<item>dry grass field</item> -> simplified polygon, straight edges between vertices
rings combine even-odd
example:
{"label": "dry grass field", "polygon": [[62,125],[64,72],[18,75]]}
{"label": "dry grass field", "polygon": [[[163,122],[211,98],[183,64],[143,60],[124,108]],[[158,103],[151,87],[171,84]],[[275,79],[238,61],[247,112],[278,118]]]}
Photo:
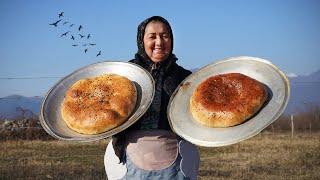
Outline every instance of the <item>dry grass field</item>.
{"label": "dry grass field", "polygon": [[[296,134],[292,139],[290,133],[274,133],[264,132],[248,140],[230,146],[215,148],[200,148],[201,160],[199,175],[199,179],[294,179],[320,179],[320,133],[302,133]],[[106,179],[103,163],[103,157],[107,140],[91,143],[75,143],[56,141],[0,141],[0,179]]]}

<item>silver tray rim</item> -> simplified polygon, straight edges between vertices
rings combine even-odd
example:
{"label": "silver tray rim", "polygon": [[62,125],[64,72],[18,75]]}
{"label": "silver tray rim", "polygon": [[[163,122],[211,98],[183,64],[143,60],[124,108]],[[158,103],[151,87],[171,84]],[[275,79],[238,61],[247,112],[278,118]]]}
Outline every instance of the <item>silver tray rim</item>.
{"label": "silver tray rim", "polygon": [[[101,140],[109,137],[123,131],[135,123],[147,110],[151,104],[154,96],[155,90],[155,82],[153,78],[149,72],[141,66],[137,64],[130,62],[114,61],[106,60],[104,61],[98,62],[87,65],[82,67],[75,70],[58,81],[48,90],[42,102],[39,115],[40,124],[47,133],[53,137],[60,140],[70,141],[81,142],[89,142]],[[127,64],[129,64],[135,66],[141,70],[145,72],[149,79],[152,84],[151,97],[148,101],[145,107],[139,115],[133,120],[131,122],[127,124],[123,123],[123,124],[106,132],[95,135],[95,137],[91,137],[85,138],[86,137],[70,138],[65,138],[53,132],[47,124],[44,116],[45,106],[48,96],[52,93],[53,89],[61,83],[61,82],[70,77],[74,74],[78,72],[96,65],[101,64],[106,64],[112,63]],[[134,111],[128,118],[128,119],[136,113]],[[114,132],[108,134],[104,134],[111,131],[113,131]],[[135,110],[139,109],[136,106]],[[117,131],[114,131],[116,129],[117,127]],[[126,126],[123,125],[125,124]]]}
{"label": "silver tray rim", "polygon": [[[171,129],[178,135],[184,139],[196,145],[206,147],[218,147],[230,145],[237,143],[250,138],[258,134],[267,127],[279,117],[284,111],[289,101],[290,95],[291,95],[290,82],[287,76],[275,65],[268,60],[262,58],[249,56],[235,56],[237,57],[232,57],[221,60],[215,61],[200,68],[198,70],[187,77],[180,83],[171,96],[169,102],[167,109],[167,115]],[[196,138],[189,134],[185,134],[175,127],[173,118],[171,116],[172,106],[174,99],[181,87],[191,77],[202,72],[204,70],[211,66],[216,66],[221,63],[238,61],[245,60],[249,59],[257,62],[264,63],[272,67],[281,77],[285,84],[285,90],[286,96],[285,100],[282,104],[279,111],[275,114],[272,119],[271,119],[259,128],[257,128],[248,135],[240,138],[222,142],[221,141],[217,142],[211,142],[200,140]],[[212,128],[213,130],[216,128]]]}

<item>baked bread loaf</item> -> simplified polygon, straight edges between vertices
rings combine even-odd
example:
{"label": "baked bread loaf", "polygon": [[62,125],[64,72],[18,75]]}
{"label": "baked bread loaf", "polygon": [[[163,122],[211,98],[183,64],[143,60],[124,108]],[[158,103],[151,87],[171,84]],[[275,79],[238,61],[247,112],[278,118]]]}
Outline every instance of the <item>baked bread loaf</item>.
{"label": "baked bread loaf", "polygon": [[190,110],[195,120],[203,125],[211,127],[228,127],[237,125],[242,123],[251,117],[257,112],[259,111],[267,99],[268,95],[265,85],[254,79],[239,73],[229,73],[227,74],[222,74],[210,77],[198,85],[192,95],[190,102]]}
{"label": "baked bread loaf", "polygon": [[79,133],[86,134],[98,134],[109,130],[120,125],[127,120],[129,116],[134,110],[137,98],[137,94],[135,86],[128,78],[114,74],[105,74],[92,78],[82,79],[73,84],[67,91],[61,106],[61,114],[68,127]]}

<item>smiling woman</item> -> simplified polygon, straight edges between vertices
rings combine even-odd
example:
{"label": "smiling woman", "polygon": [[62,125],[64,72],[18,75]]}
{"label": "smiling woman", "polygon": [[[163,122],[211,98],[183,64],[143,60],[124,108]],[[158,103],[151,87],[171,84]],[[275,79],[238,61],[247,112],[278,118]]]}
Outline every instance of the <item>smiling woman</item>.
{"label": "smiling woman", "polygon": [[155,21],[150,23],[146,26],[144,38],[144,47],[147,54],[150,58],[152,61],[157,63],[164,59],[165,59],[170,55],[172,48],[172,41],[169,35],[170,33],[167,29],[165,25],[163,23]]}
{"label": "smiling woman", "polygon": [[107,147],[105,157],[105,167],[108,179],[196,179],[199,165],[199,154],[196,146],[182,139],[173,132],[170,127],[167,116],[167,108],[169,101],[171,95],[176,88],[191,72],[183,68],[176,64],[177,58],[172,52],[173,46],[173,34],[170,25],[167,20],[159,16],[154,16],[145,20],[138,26],[137,39],[138,51],[135,56],[130,62],[140,65],[151,74],[155,82],[155,91],[153,100],[149,108],[143,116],[133,125],[120,133],[113,136],[112,140]]}

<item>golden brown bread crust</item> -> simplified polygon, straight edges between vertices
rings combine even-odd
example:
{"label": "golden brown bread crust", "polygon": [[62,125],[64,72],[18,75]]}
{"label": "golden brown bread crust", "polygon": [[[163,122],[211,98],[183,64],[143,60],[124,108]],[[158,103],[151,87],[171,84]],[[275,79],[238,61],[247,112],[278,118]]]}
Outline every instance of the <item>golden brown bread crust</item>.
{"label": "golden brown bread crust", "polygon": [[240,124],[242,123],[254,115],[262,106],[268,98],[267,89],[263,84],[256,80],[239,73],[229,73],[227,74],[223,74],[210,77],[198,85],[193,94],[190,100],[190,110],[195,120],[196,120],[202,124],[211,127],[228,127]]}
{"label": "golden brown bread crust", "polygon": [[137,98],[137,92],[134,83],[125,77],[114,74],[105,74],[94,78],[89,78],[80,80],[73,84],[67,91],[61,106],[61,114],[68,127],[79,133],[86,134],[98,134],[109,130],[122,124],[134,110]]}

